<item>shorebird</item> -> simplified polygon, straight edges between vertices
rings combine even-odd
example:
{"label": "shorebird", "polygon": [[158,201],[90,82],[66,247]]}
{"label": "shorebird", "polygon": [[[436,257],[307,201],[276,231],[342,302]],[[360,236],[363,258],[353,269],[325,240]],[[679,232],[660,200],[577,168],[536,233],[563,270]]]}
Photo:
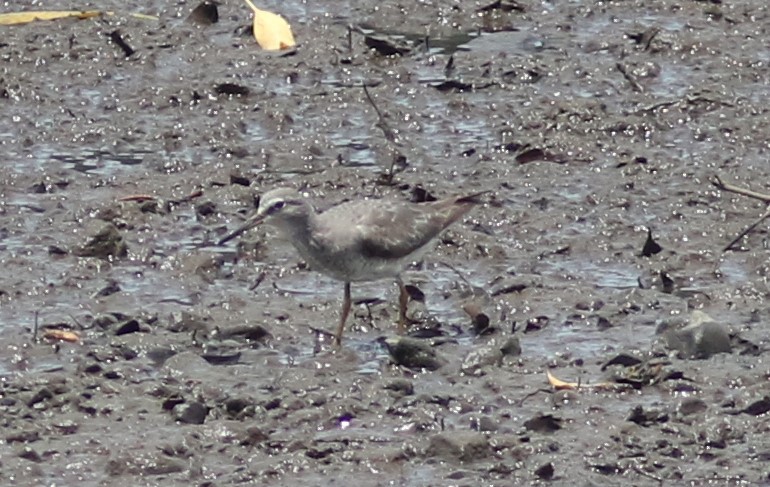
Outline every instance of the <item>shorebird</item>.
{"label": "shorebird", "polygon": [[440,233],[467,213],[480,202],[478,198],[483,192],[422,203],[377,199],[346,201],[319,214],[303,195],[291,188],[276,188],[261,196],[257,210],[243,225],[220,240],[217,245],[222,245],[263,222],[276,227],[291,243],[311,268],[344,283],[344,298],[339,323],[334,337],[336,345],[340,345],[351,304],[351,283],[393,278],[399,287],[399,310],[398,333],[403,334],[407,325],[408,294],[400,274],[406,265],[419,259],[433,241]]}

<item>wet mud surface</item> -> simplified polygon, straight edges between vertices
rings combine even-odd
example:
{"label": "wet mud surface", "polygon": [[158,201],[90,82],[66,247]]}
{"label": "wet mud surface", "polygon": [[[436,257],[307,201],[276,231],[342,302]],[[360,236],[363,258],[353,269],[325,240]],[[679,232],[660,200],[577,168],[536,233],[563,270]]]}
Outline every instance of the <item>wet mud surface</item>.
{"label": "wet mud surface", "polygon": [[[767,38],[770,12],[764,1],[475,2],[268,4],[291,21],[299,46],[293,52],[262,53],[249,35],[247,6],[230,0],[219,5],[219,22],[203,27],[184,22],[196,3],[116,4],[117,16],[2,27],[0,78],[2,170],[0,174],[0,419],[0,482],[6,485],[367,485],[755,485],[769,482],[768,235],[765,221],[726,252],[723,247],[765,212],[764,202],[717,189],[712,177],[770,193]],[[443,235],[434,252],[404,275],[426,298],[409,304],[418,355],[394,355],[397,289],[388,281],[353,285],[355,304],[341,351],[330,344],[342,297],[342,285],[312,271],[269,228],[257,229],[223,248],[213,244],[254,210],[257,195],[279,184],[305,188],[322,209],[349,198],[413,198],[490,190],[485,203]],[[546,372],[580,387],[557,391],[548,384]],[[51,329],[77,332],[77,343],[58,340]],[[693,337],[669,334],[694,319]],[[160,22],[127,16],[132,10],[160,16]]]}

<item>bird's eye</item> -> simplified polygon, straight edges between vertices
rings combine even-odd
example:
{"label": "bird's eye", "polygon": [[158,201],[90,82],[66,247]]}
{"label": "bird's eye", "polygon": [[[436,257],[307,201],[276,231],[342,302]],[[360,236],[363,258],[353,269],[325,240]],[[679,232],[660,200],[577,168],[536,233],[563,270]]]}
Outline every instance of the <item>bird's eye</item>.
{"label": "bird's eye", "polygon": [[273,214],[279,211],[285,206],[285,202],[283,201],[278,201],[271,206],[268,211],[268,214]]}

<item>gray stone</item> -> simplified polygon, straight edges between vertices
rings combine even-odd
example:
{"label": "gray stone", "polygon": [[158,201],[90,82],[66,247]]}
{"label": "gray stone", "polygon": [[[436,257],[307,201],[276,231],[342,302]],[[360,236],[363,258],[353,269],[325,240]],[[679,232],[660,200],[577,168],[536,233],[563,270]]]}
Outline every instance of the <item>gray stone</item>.
{"label": "gray stone", "polygon": [[426,450],[426,456],[431,457],[439,457],[448,460],[458,460],[464,462],[471,462],[483,459],[490,455],[491,451],[488,439],[484,435],[475,432],[453,431],[449,431],[439,433],[431,437],[429,445]]}
{"label": "gray stone", "polygon": [[390,355],[392,361],[396,364],[412,369],[420,369],[435,370],[443,366],[445,362],[442,358],[438,356],[430,341],[404,337],[384,339],[384,343]]}
{"label": "gray stone", "polygon": [[672,327],[664,332],[664,337],[668,348],[677,351],[686,358],[705,359],[719,353],[731,353],[730,337],[726,328],[701,311],[697,310],[692,313],[690,321],[686,326],[678,328]]}
{"label": "gray stone", "polygon": [[174,412],[176,420],[188,424],[203,424],[207,415],[208,415],[209,408],[199,402],[191,402],[189,403],[181,403],[174,407]]}
{"label": "gray stone", "polygon": [[119,258],[127,256],[127,247],[122,235],[116,227],[110,223],[100,222],[89,225],[87,232],[90,236],[84,244],[74,250],[75,255],[83,257],[94,257],[102,259]]}

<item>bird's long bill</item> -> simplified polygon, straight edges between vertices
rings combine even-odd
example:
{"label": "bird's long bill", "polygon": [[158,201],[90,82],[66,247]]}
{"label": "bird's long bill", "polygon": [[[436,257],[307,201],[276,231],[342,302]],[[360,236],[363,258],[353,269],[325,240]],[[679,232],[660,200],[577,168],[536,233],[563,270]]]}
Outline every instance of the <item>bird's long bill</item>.
{"label": "bird's long bill", "polygon": [[222,238],[218,241],[217,245],[223,245],[233,239],[239,236],[245,232],[258,225],[265,219],[263,215],[256,214],[251,217],[241,226],[232,232],[228,234]]}

